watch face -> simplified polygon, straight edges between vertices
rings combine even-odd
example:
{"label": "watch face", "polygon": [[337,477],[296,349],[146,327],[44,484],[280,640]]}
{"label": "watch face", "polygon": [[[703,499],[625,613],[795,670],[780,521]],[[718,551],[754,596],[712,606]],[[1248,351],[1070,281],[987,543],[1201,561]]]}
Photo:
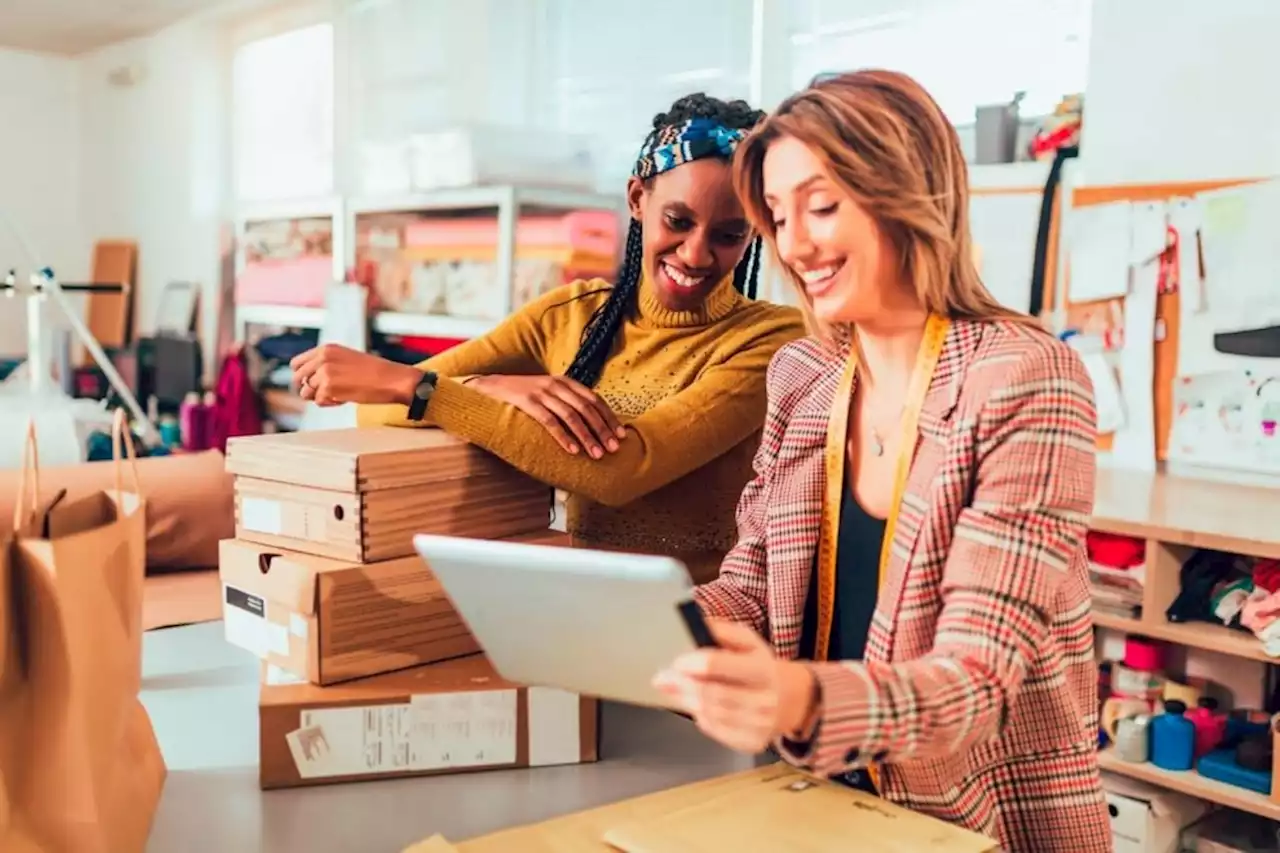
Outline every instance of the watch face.
{"label": "watch face", "polygon": [[429,382],[424,380],[415,388],[415,395],[418,399],[425,400],[429,400],[434,387]]}

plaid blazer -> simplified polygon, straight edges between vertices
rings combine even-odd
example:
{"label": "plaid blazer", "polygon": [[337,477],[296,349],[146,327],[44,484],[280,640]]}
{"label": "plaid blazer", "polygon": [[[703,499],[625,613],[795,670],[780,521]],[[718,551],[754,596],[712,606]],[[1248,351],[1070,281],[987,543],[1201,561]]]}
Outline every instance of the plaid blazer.
{"label": "plaid blazer", "polygon": [[[778,743],[783,758],[826,777],[881,762],[881,793],[894,802],[995,838],[1011,853],[1102,853],[1113,849],[1096,754],[1097,685],[1084,540],[1094,494],[1096,421],[1091,383],[1075,351],[1041,330],[1005,321],[953,321],[920,416],[920,431],[892,545],[891,561],[873,619],[863,662],[810,663],[822,690],[822,713],[816,733],[807,744]],[[820,525],[827,423],[847,349],[837,355],[809,337],[781,348],[769,367],[767,416],[755,472],[738,506],[739,541],[723,562],[720,579],[698,588],[697,598],[708,615],[750,623],[770,640],[780,658],[796,658]]]}

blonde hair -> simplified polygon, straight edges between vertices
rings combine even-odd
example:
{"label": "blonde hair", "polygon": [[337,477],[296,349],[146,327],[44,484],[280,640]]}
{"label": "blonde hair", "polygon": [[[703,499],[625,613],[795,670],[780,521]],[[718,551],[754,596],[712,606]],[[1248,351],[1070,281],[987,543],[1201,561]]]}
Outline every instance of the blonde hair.
{"label": "blonde hair", "polygon": [[[919,300],[928,311],[954,319],[1001,319],[1035,322],[1029,315],[1001,306],[984,286],[978,273],[970,231],[968,173],[955,130],[931,96],[908,75],[884,70],[865,70],[825,79],[789,97],[743,141],[735,159],[734,184],[753,226],[765,237],[777,258],[773,220],[764,198],[763,163],[768,147],[779,138],[792,137],[809,146],[823,162],[831,178],[878,222],[899,254],[905,279],[913,283]],[[828,341],[849,330],[827,328],[815,319],[810,302],[797,276],[782,263],[797,292],[811,332]]]}

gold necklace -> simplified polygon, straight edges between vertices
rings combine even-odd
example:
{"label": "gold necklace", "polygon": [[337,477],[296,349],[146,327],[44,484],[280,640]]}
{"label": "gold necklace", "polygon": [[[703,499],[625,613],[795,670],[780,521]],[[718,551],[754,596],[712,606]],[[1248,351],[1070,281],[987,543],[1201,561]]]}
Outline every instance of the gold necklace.
{"label": "gold necklace", "polygon": [[[872,442],[871,449],[873,455],[877,457],[883,457],[886,447],[886,441],[881,430],[868,419],[868,425],[871,435]],[[903,412],[905,408],[905,404],[900,406],[895,419],[900,423]]]}

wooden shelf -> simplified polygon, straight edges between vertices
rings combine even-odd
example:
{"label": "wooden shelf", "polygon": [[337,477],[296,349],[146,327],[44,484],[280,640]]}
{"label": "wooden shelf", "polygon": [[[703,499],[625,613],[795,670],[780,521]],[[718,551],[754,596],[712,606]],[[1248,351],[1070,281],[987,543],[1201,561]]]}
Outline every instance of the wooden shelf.
{"label": "wooden shelf", "polygon": [[1273,820],[1280,820],[1280,805],[1272,801],[1269,797],[1247,789],[1209,779],[1193,771],[1182,772],[1168,771],[1149,763],[1138,764],[1124,761],[1118,758],[1107,749],[1099,753],[1099,762],[1103,770],[1136,779],[1167,789],[1193,796],[1213,803],[1248,812]]}
{"label": "wooden shelf", "polygon": [[1101,468],[1098,472],[1092,528],[1099,531],[1138,537],[1191,548],[1208,548],[1258,557],[1280,558],[1280,489],[1241,485],[1169,475]]}
{"label": "wooden shelf", "polygon": [[1201,649],[1241,658],[1280,664],[1280,659],[1267,654],[1259,640],[1247,633],[1208,623],[1193,623],[1149,622],[1102,612],[1094,612],[1093,619],[1095,626],[1156,639],[1192,648]]}

